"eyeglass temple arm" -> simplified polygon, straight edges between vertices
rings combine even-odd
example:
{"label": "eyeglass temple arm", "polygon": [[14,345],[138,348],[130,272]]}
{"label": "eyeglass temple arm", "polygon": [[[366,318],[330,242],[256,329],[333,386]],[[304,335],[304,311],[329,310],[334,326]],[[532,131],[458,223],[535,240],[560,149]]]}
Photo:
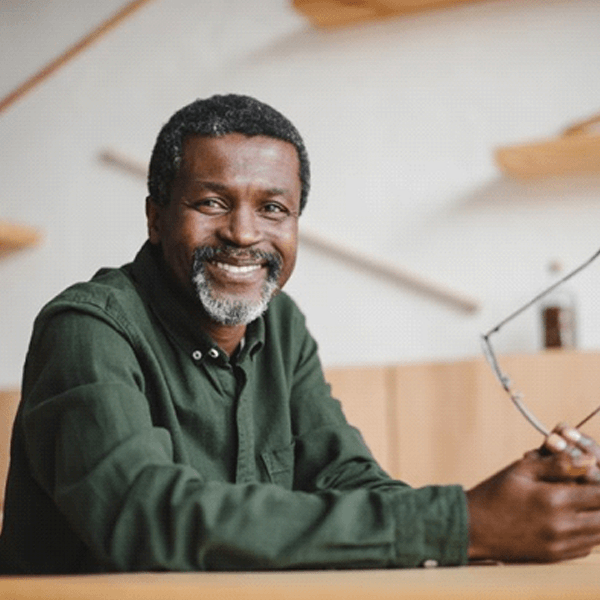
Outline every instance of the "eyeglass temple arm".
{"label": "eyeglass temple arm", "polygon": [[536,295],[534,298],[516,310],[485,334],[482,336],[487,340],[490,335],[498,331],[503,326],[537,302],[543,297],[565,282],[585,268],[600,255],[600,248],[592,256],[579,266],[556,282]]}
{"label": "eyeglass temple arm", "polygon": [[587,422],[593,417],[600,412],[600,406],[599,406],[595,409],[587,416],[580,422],[575,426],[578,429]]}
{"label": "eyeglass temple arm", "polygon": [[509,377],[502,372],[499,365],[490,341],[488,336],[495,331],[493,330],[489,333],[482,336],[482,346],[484,351],[484,355],[488,361],[498,380],[509,396],[512,402],[526,420],[538,431],[544,436],[548,436],[550,433],[548,429],[525,405],[522,400],[522,395],[511,390]]}
{"label": "eyeglass temple arm", "polygon": [[542,424],[528,408],[523,404],[521,395],[509,392],[511,400],[516,407],[531,425],[538,431],[546,437],[550,435],[550,432],[546,426]]}
{"label": "eyeglass temple arm", "polygon": [[[481,335],[484,346],[484,353],[491,365],[498,379],[505,390],[509,395],[513,403],[521,413],[533,427],[545,436],[549,435],[549,431],[527,408],[523,403],[521,395],[513,393],[508,385],[509,381],[508,377],[502,373],[494,354],[489,337],[507,323],[523,312],[553,290],[588,266],[591,263],[600,255],[600,248],[586,261],[550,286],[539,293],[531,300],[516,310],[485,334]],[[600,406],[578,423],[575,428],[580,427],[597,414],[600,410]]]}

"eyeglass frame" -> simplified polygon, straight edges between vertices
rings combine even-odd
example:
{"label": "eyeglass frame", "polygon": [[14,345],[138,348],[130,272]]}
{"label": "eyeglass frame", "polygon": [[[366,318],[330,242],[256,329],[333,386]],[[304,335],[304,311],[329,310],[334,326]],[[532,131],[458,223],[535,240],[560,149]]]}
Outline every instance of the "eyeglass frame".
{"label": "eyeglass frame", "polygon": [[[550,435],[550,431],[523,402],[523,393],[513,390],[511,380],[501,369],[490,340],[491,335],[498,332],[502,327],[568,280],[591,264],[600,254],[600,248],[590,258],[556,282],[539,293],[535,297],[513,312],[485,334],[480,335],[483,353],[494,374],[505,391],[509,396],[512,402],[525,419],[539,432],[546,437]],[[575,426],[578,429],[587,422],[600,411],[600,405]]]}

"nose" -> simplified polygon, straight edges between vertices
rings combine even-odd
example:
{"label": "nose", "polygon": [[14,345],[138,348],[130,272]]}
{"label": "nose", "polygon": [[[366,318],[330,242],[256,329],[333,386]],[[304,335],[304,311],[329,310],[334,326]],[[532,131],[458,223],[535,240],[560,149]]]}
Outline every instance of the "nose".
{"label": "nose", "polygon": [[229,244],[239,247],[249,247],[259,242],[261,235],[257,216],[252,208],[247,206],[236,207],[228,213],[219,233],[221,238]]}

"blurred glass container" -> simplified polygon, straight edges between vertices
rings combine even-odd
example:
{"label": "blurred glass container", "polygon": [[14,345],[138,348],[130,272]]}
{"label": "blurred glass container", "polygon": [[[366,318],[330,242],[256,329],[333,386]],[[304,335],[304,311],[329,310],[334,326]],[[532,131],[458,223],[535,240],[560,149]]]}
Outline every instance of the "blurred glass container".
{"label": "blurred glass container", "polygon": [[[573,292],[565,285],[561,285],[546,297],[541,304],[542,343],[544,349],[568,348],[573,349],[577,344],[576,325],[576,298]],[[563,266],[558,260],[552,260],[547,267],[551,283],[556,281],[562,276]]]}

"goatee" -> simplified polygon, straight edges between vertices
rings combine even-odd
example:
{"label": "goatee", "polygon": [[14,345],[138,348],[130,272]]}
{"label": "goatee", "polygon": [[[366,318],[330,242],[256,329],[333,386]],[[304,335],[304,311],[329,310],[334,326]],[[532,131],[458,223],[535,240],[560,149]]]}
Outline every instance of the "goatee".
{"label": "goatee", "polygon": [[[192,270],[192,283],[198,299],[208,316],[214,321],[223,325],[246,325],[257,318],[266,311],[270,300],[277,291],[279,287],[278,283],[282,266],[282,259],[279,254],[254,250],[248,250],[226,247],[216,248],[208,246],[203,246],[195,249]],[[205,267],[206,262],[220,259],[225,260],[230,259],[258,262],[266,264],[267,274],[261,290],[260,299],[253,300],[231,296],[217,295]]]}

